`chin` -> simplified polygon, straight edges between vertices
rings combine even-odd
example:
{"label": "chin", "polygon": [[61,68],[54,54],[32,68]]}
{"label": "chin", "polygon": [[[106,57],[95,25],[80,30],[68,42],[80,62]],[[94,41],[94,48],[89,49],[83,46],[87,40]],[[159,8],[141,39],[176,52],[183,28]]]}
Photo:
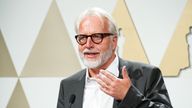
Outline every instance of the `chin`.
{"label": "chin", "polygon": [[88,67],[89,68],[97,68],[101,66],[102,65],[101,60],[96,59],[92,60],[94,59],[84,59],[83,61],[84,65]]}

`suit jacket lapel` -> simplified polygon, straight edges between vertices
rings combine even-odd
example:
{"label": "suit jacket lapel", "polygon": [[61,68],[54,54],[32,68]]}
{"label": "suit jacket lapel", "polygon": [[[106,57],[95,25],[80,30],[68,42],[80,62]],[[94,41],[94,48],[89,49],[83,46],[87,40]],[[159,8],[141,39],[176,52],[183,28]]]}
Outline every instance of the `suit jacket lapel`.
{"label": "suit jacket lapel", "polygon": [[83,100],[84,90],[85,82],[85,78],[86,74],[85,76],[86,70],[84,70],[86,69],[82,70],[79,78],[75,84],[72,85],[74,85],[73,89],[75,89],[71,91],[76,95],[76,100],[75,98],[74,106],[73,104],[71,108],[82,108]]}

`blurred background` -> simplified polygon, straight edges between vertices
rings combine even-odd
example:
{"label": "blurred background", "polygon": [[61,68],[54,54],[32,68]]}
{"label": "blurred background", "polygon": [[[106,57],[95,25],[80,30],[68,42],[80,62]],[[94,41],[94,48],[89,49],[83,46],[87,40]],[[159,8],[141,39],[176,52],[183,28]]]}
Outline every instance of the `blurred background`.
{"label": "blurred background", "polygon": [[159,67],[162,71],[169,94],[174,108],[190,108],[192,104],[190,100],[192,88],[190,82],[192,82],[192,27],[192,0],[107,0],[0,0],[0,108],[54,108],[56,107],[60,81],[65,78],[73,74],[84,67],[78,55],[77,45],[74,37],[75,33],[74,28],[74,22],[76,17],[84,10],[90,7],[99,7],[108,11],[114,18],[120,30],[120,34],[118,48],[118,55],[126,60],[138,61],[151,64]]}

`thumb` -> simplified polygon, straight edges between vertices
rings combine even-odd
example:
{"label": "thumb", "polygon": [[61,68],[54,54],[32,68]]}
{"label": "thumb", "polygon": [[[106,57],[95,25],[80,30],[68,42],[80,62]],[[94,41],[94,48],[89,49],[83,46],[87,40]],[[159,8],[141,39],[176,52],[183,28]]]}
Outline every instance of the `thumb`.
{"label": "thumb", "polygon": [[126,66],[123,66],[122,71],[123,79],[128,79],[129,78],[128,73],[126,69]]}

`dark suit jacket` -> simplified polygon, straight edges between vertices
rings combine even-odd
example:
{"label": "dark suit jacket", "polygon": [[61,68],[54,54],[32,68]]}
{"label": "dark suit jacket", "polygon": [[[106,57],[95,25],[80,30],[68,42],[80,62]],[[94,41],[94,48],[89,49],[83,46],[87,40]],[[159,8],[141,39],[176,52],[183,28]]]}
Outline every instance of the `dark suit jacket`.
{"label": "dark suit jacket", "polygon": [[[123,66],[126,65],[126,68],[128,72],[132,82],[132,85],[124,99],[122,101],[116,100],[114,98],[113,107],[114,108],[172,108],[169,98],[168,93],[165,86],[163,78],[159,69],[155,67],[150,65],[133,62],[127,61],[125,61],[120,58],[119,59],[119,78],[122,78],[122,74],[121,71]],[[58,99],[57,108],[69,108],[70,104],[69,103],[70,98],[73,94],[76,96],[75,101],[71,106],[71,108],[82,108],[83,99],[85,82],[86,70],[87,69],[84,69],[70,77],[65,79],[61,81],[59,95]]]}

